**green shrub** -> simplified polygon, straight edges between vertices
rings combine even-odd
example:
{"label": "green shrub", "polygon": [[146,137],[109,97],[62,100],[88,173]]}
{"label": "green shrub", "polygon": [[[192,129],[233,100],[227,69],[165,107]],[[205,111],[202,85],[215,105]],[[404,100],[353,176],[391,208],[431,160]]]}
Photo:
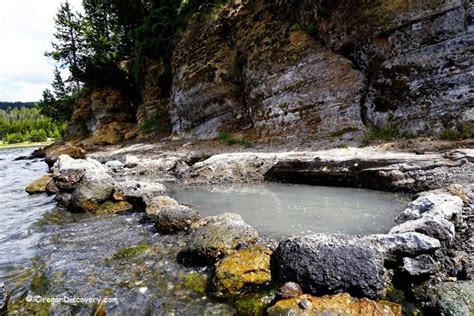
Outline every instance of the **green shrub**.
{"label": "green shrub", "polygon": [[242,140],[234,138],[227,132],[221,132],[218,137],[218,139],[221,143],[226,144],[230,146],[237,144],[239,144],[244,147],[247,148],[248,148],[252,147],[252,143],[250,141],[246,140]]}
{"label": "green shrub", "polygon": [[6,142],[10,144],[14,144],[24,142],[25,140],[24,136],[20,133],[15,133],[11,134],[7,134],[6,138]]}
{"label": "green shrub", "polygon": [[42,129],[38,130],[35,130],[30,133],[30,135],[29,140],[32,142],[44,142],[48,139],[46,131]]}
{"label": "green shrub", "polygon": [[392,141],[396,139],[401,138],[401,136],[398,130],[397,130],[392,127],[388,128],[369,128],[362,141],[366,145],[378,140],[383,141]]}

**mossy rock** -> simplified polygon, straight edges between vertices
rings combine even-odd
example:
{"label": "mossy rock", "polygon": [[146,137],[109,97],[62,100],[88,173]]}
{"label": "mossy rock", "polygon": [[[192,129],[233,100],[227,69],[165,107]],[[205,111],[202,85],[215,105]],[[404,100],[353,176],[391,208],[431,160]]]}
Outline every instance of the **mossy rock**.
{"label": "mossy rock", "polygon": [[129,203],[125,201],[111,202],[113,201],[107,201],[98,207],[95,211],[95,213],[100,215],[111,214],[116,214],[131,211],[133,208],[132,204]]}
{"label": "mossy rock", "polygon": [[45,193],[47,184],[51,181],[52,177],[49,175],[45,175],[40,178],[34,181],[25,188],[26,192],[30,194],[36,194]]}
{"label": "mossy rock", "polygon": [[184,287],[195,292],[199,294],[205,294],[207,288],[208,282],[207,284],[208,279],[207,276],[199,273],[194,272],[190,272],[192,273],[186,274],[183,278],[183,283],[182,283]]}
{"label": "mossy rock", "polygon": [[390,316],[401,316],[401,306],[392,302],[380,301],[378,302],[367,299],[362,299],[352,298],[348,293],[337,294],[337,295],[317,297],[309,295],[302,295],[296,298],[287,299],[281,300],[271,307],[267,309],[268,315],[272,316],[281,315],[367,315]]}
{"label": "mossy rock", "polygon": [[271,280],[270,259],[272,252],[270,249],[259,245],[255,245],[246,249],[240,250],[224,258],[217,263],[214,283],[216,290],[216,296],[221,297],[231,297],[245,293],[248,288],[256,287],[268,284]]}
{"label": "mossy rock", "polygon": [[139,245],[118,250],[115,254],[112,255],[111,259],[120,260],[126,259],[130,259],[136,257],[145,253],[149,250],[149,246],[144,244],[140,245]]}
{"label": "mossy rock", "polygon": [[259,315],[263,315],[265,311],[272,303],[275,299],[277,295],[277,289],[272,289],[262,292],[249,294],[243,296],[235,301],[234,304],[237,309],[239,315],[244,315],[248,316],[253,315],[257,316]]}

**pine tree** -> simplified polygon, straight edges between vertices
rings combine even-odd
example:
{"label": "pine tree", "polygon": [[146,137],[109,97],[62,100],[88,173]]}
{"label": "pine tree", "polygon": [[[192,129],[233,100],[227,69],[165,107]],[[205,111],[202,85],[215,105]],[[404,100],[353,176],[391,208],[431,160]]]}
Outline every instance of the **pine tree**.
{"label": "pine tree", "polygon": [[69,3],[67,0],[61,4],[55,18],[55,23],[56,31],[54,35],[56,42],[52,42],[53,52],[47,52],[46,55],[59,62],[62,68],[68,67],[72,76],[71,80],[75,81],[76,86],[79,87],[79,83],[77,79],[77,75],[81,70],[81,51],[83,44],[82,30],[81,23],[77,14],[73,12]]}

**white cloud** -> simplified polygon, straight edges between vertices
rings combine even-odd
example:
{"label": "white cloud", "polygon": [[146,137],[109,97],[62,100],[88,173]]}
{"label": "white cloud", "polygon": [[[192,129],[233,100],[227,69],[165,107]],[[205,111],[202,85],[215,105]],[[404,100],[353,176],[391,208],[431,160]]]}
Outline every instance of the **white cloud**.
{"label": "white cloud", "polygon": [[[53,40],[54,26],[54,16],[62,0],[25,0],[5,1],[1,0],[0,5],[0,41],[3,45],[0,49],[0,101],[32,101],[39,100],[44,89],[50,86],[54,64],[51,60],[44,56],[44,52],[51,49],[51,44]],[[70,0],[71,5],[75,8],[80,8],[81,0]]]}

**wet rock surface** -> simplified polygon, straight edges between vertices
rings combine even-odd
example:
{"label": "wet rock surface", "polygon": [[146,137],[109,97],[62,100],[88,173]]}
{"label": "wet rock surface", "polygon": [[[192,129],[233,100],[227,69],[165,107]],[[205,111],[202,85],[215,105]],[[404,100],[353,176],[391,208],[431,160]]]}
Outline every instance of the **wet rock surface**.
{"label": "wet rock surface", "polygon": [[265,285],[271,281],[270,258],[272,251],[266,247],[255,245],[245,249],[240,250],[222,259],[216,264],[215,271],[215,276],[213,281],[217,297],[232,297],[241,295],[250,289]]}
{"label": "wet rock surface", "polygon": [[38,194],[47,192],[47,186],[50,181],[51,181],[52,177],[49,175],[45,175],[28,185],[25,190],[30,194]]}
{"label": "wet rock surface", "polygon": [[104,202],[110,199],[114,188],[114,182],[111,176],[106,173],[102,173],[89,170],[86,170],[81,180],[72,194],[71,206],[74,210],[86,212],[93,212]]}
{"label": "wet rock surface", "polygon": [[372,244],[356,237],[334,234],[317,234],[309,236],[291,238],[281,242],[272,257],[272,267],[275,278],[283,282],[292,281],[300,284],[305,292],[317,295],[346,292],[359,297],[378,298],[382,296],[384,287],[384,260],[382,252]]}
{"label": "wet rock surface", "polygon": [[188,230],[192,224],[198,221],[201,217],[199,213],[191,208],[180,204],[172,198],[165,196],[160,197],[154,197],[146,208],[146,212],[149,218],[154,222],[157,229],[160,233],[169,234],[175,233]]}
{"label": "wet rock surface", "polygon": [[258,234],[256,230],[244,222],[240,215],[236,214],[227,213],[217,216],[207,217],[197,222],[192,226],[192,230],[189,236],[189,241],[185,249],[181,252],[180,257],[185,261],[191,263],[202,264],[214,262],[226,255],[233,253],[239,246],[253,243],[258,239]]}
{"label": "wet rock surface", "polygon": [[381,315],[401,316],[401,306],[394,303],[383,301],[376,302],[366,299],[359,299],[353,298],[347,293],[330,296],[315,297],[310,295],[304,295],[294,298],[279,301],[267,310],[269,316],[291,315],[299,315],[303,316],[310,315]]}

